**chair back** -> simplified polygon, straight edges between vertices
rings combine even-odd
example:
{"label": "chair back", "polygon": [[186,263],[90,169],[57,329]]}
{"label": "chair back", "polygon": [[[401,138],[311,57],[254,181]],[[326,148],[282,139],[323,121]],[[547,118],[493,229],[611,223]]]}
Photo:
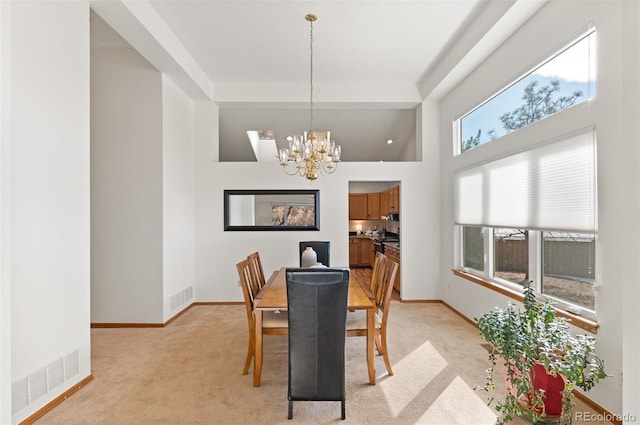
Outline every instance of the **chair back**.
{"label": "chair back", "polygon": [[377,252],[375,256],[374,263],[372,269],[371,278],[369,284],[369,290],[373,293],[375,293],[375,289],[377,285],[377,282],[380,276],[380,268],[383,264],[382,259],[386,258],[385,254],[381,253],[382,252]]}
{"label": "chair back", "polygon": [[292,400],[309,400],[342,401],[342,416],[344,420],[345,380],[345,350],[347,303],[349,280],[349,269],[328,268],[308,269],[286,269],[286,276],[289,332],[288,392],[289,402],[289,418],[292,418]]}
{"label": "chair back", "polygon": [[247,257],[250,263],[250,269],[253,275],[253,278],[257,285],[260,290],[264,286],[266,282],[264,273],[260,257],[259,252],[255,251]]}
{"label": "chair back", "polygon": [[300,266],[302,266],[302,254],[307,247],[311,247],[316,252],[317,256],[317,261],[327,267],[330,267],[330,241],[299,241],[299,250]]}
{"label": "chair back", "polygon": [[252,330],[254,325],[253,311],[254,307],[254,300],[259,290],[257,283],[254,279],[249,258],[243,260],[236,264],[236,265],[242,288],[249,325],[250,330]]}
{"label": "chair back", "polygon": [[376,306],[382,314],[382,321],[386,324],[388,312],[391,301],[391,296],[395,279],[399,266],[399,264],[389,259],[385,256],[378,259],[379,263],[375,285],[373,291],[375,298]]}

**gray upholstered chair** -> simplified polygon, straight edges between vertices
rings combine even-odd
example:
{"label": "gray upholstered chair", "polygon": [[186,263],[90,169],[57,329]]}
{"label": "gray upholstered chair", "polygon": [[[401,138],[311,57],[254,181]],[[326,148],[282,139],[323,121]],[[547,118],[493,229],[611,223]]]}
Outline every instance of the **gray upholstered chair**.
{"label": "gray upholstered chair", "polygon": [[299,241],[299,250],[300,266],[302,266],[302,254],[306,248],[310,246],[316,252],[317,256],[317,261],[327,267],[330,267],[330,241]]}
{"label": "gray upholstered chair", "polygon": [[289,336],[288,389],[288,418],[293,419],[293,401],[341,401],[341,418],[345,420],[345,349],[347,302],[349,282],[349,269],[327,268],[308,269],[287,269],[286,274]]}

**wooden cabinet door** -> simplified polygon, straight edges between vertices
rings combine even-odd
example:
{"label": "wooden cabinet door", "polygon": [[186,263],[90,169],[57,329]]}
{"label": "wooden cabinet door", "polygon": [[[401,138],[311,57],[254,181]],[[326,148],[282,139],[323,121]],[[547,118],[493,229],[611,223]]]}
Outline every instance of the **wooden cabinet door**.
{"label": "wooden cabinet door", "polygon": [[392,213],[399,213],[399,186],[396,186],[390,189],[389,204],[389,212]]}
{"label": "wooden cabinet door", "polygon": [[349,193],[349,220],[367,220],[367,193]]}
{"label": "wooden cabinet door", "polygon": [[380,193],[367,193],[367,214],[369,220],[380,220]]}
{"label": "wooden cabinet door", "polygon": [[354,238],[350,238],[349,241],[349,265],[352,266],[358,265],[359,260],[358,249],[359,248],[358,239]]}
{"label": "wooden cabinet door", "polygon": [[359,240],[359,264],[363,266],[372,266],[374,258],[374,250],[373,241],[368,238],[363,238]]}
{"label": "wooden cabinet door", "polygon": [[390,190],[387,190],[380,193],[379,206],[380,204],[380,215],[383,216],[388,216],[389,214],[389,206]]}

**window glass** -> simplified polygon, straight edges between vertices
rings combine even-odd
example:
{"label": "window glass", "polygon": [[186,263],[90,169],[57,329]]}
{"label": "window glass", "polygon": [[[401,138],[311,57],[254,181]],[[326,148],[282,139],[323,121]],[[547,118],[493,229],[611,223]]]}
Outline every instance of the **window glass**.
{"label": "window glass", "polygon": [[557,55],[465,116],[460,119],[460,152],[464,152],[570,107],[585,101],[596,95],[595,56],[595,32],[592,32]]}
{"label": "window glass", "polygon": [[553,232],[543,232],[543,266],[542,293],[590,310],[595,310],[595,234],[588,234]]}
{"label": "window glass", "polygon": [[493,233],[494,251],[494,277],[506,280],[515,283],[523,285],[529,282],[528,263],[528,230],[501,228],[496,228]]}
{"label": "window glass", "polygon": [[463,267],[470,268],[479,271],[484,271],[484,231],[483,227],[465,226],[462,228],[463,242]]}

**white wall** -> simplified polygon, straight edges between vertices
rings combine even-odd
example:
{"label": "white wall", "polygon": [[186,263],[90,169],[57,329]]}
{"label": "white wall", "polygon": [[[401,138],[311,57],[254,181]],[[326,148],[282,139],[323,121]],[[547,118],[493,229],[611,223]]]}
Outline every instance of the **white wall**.
{"label": "white wall", "polygon": [[95,323],[159,323],[163,320],[163,139],[162,75],[132,48],[91,48],[91,259],[91,320]]}
{"label": "white wall", "polygon": [[169,78],[158,71],[133,49],[128,47],[99,47],[91,50],[92,165],[92,323],[163,323],[193,301],[194,291],[194,153],[193,144],[195,119],[193,101]]}
{"label": "white wall", "polygon": [[[89,213],[89,7],[85,2],[48,3],[44,2],[13,2],[7,9],[3,3],[3,36],[10,36],[10,58],[6,58],[3,45],[2,70],[11,74],[9,90],[3,82],[3,120],[6,104],[10,109],[10,140],[2,139],[3,167],[2,206],[3,220],[8,220],[8,227],[3,226],[3,256],[3,286],[11,285],[11,376],[2,373],[2,423],[9,423],[6,386],[41,373],[51,364],[77,351],[77,373],[12,414],[10,423],[17,423],[90,374],[89,292],[90,266],[89,252],[90,236]],[[11,30],[5,32],[4,24],[8,22]],[[3,332],[2,347],[8,342]],[[6,259],[10,272],[5,273]],[[4,97],[10,93],[9,103]]]}
{"label": "white wall", "polygon": [[[427,196],[422,196],[427,187],[439,192],[439,180],[429,180],[428,164],[416,162],[406,163],[342,163],[334,174],[309,183],[301,177],[286,176],[277,163],[220,163],[211,161],[213,144],[203,139],[196,141],[196,280],[198,301],[242,301],[242,295],[235,265],[253,251],[259,251],[267,275],[281,266],[295,266],[299,263],[298,242],[302,240],[331,240],[331,264],[337,266],[348,266],[348,197],[350,181],[399,181],[401,186],[402,229],[414,229],[402,233],[401,261],[403,269],[401,293],[404,299],[438,299],[438,271],[439,263],[437,259],[438,239],[432,232],[438,232],[439,205]],[[320,231],[267,231],[245,232],[223,231],[223,189],[320,189]],[[437,155],[430,166],[437,168]],[[431,216],[437,220],[428,221]]]}
{"label": "white wall", "polygon": [[635,282],[637,278],[636,264],[640,263],[640,226],[637,219],[640,215],[640,192],[638,184],[640,176],[637,164],[640,159],[640,121],[638,117],[640,109],[640,81],[638,77],[640,68],[640,26],[640,2],[624,2],[622,6],[622,23],[623,45],[622,74],[623,98],[622,113],[624,138],[628,140],[624,147],[627,154],[629,166],[625,167],[626,181],[634,183],[629,186],[626,208],[620,209],[624,216],[623,222],[629,224],[629,234],[636,235],[625,240],[626,247],[622,282],[626,282],[623,289],[624,293],[622,306],[623,312],[623,348],[622,352],[624,377],[623,384],[623,412],[640,419],[640,386],[636,384],[640,381],[640,365],[637,360],[640,352],[640,315],[638,307],[640,303],[640,287]]}
{"label": "white wall", "polygon": [[9,215],[9,199],[10,190],[9,177],[10,119],[10,100],[11,84],[10,73],[11,29],[10,2],[0,2],[0,423],[11,423],[11,415],[11,302],[10,249],[9,232],[10,228]]}
{"label": "white wall", "polygon": [[[163,321],[167,320],[181,309],[193,302],[194,270],[194,151],[193,135],[194,119],[193,102],[167,76],[162,76],[163,128],[162,150],[163,160]],[[173,295],[177,297],[172,307],[170,300]],[[183,297],[178,295],[187,290]]]}
{"label": "white wall", "polygon": [[[621,132],[622,89],[621,84],[621,3],[616,1],[576,2],[550,1],[530,20],[443,100],[440,119],[443,173],[442,192],[442,265],[443,299],[470,318],[477,317],[493,306],[506,304],[507,298],[451,274],[454,265],[452,175],[456,169],[464,167],[471,163],[497,157],[509,151],[524,148],[533,143],[549,140],[556,136],[593,125],[597,127],[598,147],[598,204],[599,226],[597,250],[599,271],[598,282],[602,285],[597,300],[599,328],[598,335],[598,353],[606,360],[608,372],[616,376],[605,380],[587,395],[613,413],[623,413],[622,392],[618,371],[622,366],[621,306],[626,286],[637,284],[623,277],[631,264],[625,260],[625,252],[630,234],[627,230],[637,221],[637,215],[622,213],[626,206],[630,187],[637,187],[637,179],[630,182],[624,170],[636,168],[637,156],[628,155],[628,149],[639,141],[626,138]],[[553,116],[489,144],[479,147],[454,159],[452,149],[452,121],[467,112],[489,96],[508,84],[548,55],[569,41],[592,20],[598,30],[598,96],[592,101],[583,103],[557,116]],[[637,78],[638,72],[637,68],[625,70]],[[636,388],[634,400],[638,400]],[[632,114],[637,117],[638,109]]]}

